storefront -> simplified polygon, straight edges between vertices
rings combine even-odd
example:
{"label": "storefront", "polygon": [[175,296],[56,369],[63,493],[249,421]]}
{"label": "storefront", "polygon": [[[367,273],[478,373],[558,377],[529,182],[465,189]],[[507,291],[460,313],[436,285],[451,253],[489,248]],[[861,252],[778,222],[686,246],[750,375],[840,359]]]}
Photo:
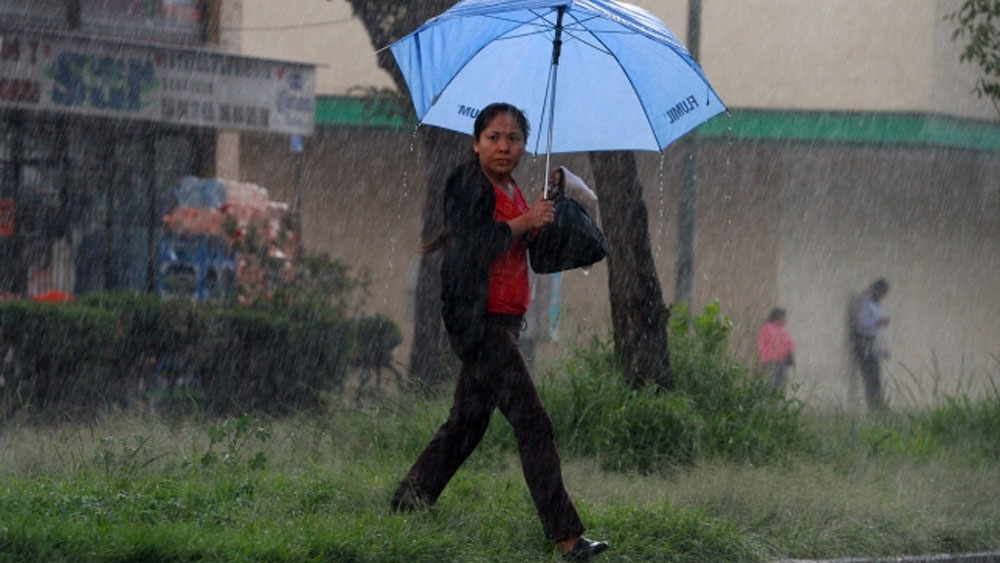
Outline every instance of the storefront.
{"label": "storefront", "polygon": [[0,294],[33,295],[53,290],[76,294],[90,291],[126,288],[147,291],[154,287],[156,274],[156,242],[163,232],[163,216],[172,205],[172,193],[183,176],[215,175],[216,137],[220,131],[280,133],[292,136],[310,135],[313,131],[315,68],[311,65],[222,54],[209,50],[49,31],[13,31],[0,29]]}

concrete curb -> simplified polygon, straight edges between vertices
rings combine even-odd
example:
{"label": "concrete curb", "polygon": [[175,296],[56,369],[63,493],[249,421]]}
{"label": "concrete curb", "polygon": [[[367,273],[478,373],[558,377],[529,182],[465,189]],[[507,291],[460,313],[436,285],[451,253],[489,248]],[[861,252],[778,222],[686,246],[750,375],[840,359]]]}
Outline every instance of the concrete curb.
{"label": "concrete curb", "polygon": [[863,558],[821,559],[788,559],[776,560],[771,563],[1000,563],[1000,551],[959,554],[945,554],[910,556]]}

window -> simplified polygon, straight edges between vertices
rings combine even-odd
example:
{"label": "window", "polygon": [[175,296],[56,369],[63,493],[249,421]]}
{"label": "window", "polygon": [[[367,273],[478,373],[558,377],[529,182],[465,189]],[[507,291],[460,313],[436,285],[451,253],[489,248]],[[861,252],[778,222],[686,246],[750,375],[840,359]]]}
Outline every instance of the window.
{"label": "window", "polygon": [[81,30],[91,32],[147,39],[193,44],[201,42],[202,36],[202,26],[206,2],[202,0],[81,0],[80,9],[80,18]]}
{"label": "window", "polygon": [[204,43],[204,23],[210,0],[2,0],[0,4],[0,28],[78,31],[85,33],[190,45]]}
{"label": "window", "polygon": [[6,24],[15,29],[34,28],[65,30],[70,29],[70,0],[5,0],[0,3],[0,23]]}
{"label": "window", "polygon": [[0,269],[0,300],[12,293],[33,295],[53,289],[76,294],[92,291],[127,288],[144,291],[154,288],[157,263],[156,244],[163,232],[163,221],[181,177],[193,174],[196,162],[197,133],[90,118],[52,118],[17,112],[0,113],[0,262],[8,266]]}

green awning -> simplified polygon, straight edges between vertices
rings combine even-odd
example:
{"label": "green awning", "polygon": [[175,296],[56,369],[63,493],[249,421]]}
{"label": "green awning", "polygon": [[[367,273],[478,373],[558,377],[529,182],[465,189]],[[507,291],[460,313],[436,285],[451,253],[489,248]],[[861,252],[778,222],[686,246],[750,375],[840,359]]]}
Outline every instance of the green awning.
{"label": "green awning", "polygon": [[1000,122],[989,122],[934,115],[876,113],[808,112],[752,110],[734,110],[729,114],[719,115],[698,128],[698,134],[706,137],[727,136],[750,139],[801,141],[822,141],[891,144],[917,144],[992,151],[1000,150]]}
{"label": "green awning", "polygon": [[315,119],[317,127],[347,125],[373,127],[406,127],[410,125],[409,119],[413,112],[405,114],[400,111],[391,100],[371,98],[332,96],[316,96],[316,112]]}
{"label": "green awning", "polygon": [[[729,112],[715,117],[697,129],[699,136],[800,142],[821,141],[878,144],[911,144],[991,151],[1000,151],[1000,121],[983,121],[944,116],[907,113],[879,113],[733,109]],[[388,99],[337,96],[317,96],[315,126],[354,126],[404,128],[412,126],[412,115],[408,108],[401,110]]]}

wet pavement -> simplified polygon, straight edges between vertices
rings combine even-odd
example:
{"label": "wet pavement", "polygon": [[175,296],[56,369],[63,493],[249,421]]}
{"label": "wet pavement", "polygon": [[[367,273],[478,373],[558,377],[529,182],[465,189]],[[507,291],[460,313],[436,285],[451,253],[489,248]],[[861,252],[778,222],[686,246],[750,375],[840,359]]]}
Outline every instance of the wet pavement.
{"label": "wet pavement", "polygon": [[864,558],[814,559],[788,559],[776,560],[771,563],[1000,563],[1000,551],[959,554],[944,554],[886,557]]}

